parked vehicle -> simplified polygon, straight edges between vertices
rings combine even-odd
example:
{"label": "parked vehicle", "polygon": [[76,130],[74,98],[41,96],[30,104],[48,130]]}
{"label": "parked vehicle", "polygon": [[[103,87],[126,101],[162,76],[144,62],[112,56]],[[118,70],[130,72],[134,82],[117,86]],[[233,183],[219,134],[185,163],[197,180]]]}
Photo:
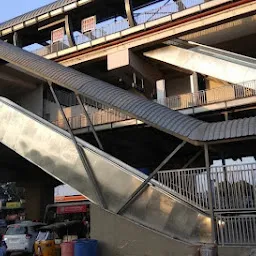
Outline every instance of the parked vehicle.
{"label": "parked vehicle", "polygon": [[80,202],[77,202],[59,203],[48,205],[47,206],[45,211],[44,222],[48,224],[52,224],[67,221],[73,221],[77,220],[81,221],[85,220],[89,222],[90,218],[90,202],[88,201],[84,201]]}
{"label": "parked vehicle", "polygon": [[83,233],[86,232],[86,234],[82,236],[88,238],[90,237],[90,202],[88,201],[83,201],[79,202],[59,203],[48,205],[46,208],[44,220],[45,223],[50,224],[65,222],[70,221],[79,221],[83,222]]}
{"label": "parked vehicle", "polygon": [[13,252],[32,253],[33,253],[34,249],[34,244],[39,231],[40,226],[41,227],[45,225],[43,223],[28,221],[23,221],[22,223],[9,225],[5,234],[3,238],[7,246],[7,253],[9,254]]}
{"label": "parked vehicle", "polygon": [[59,256],[61,253],[60,248],[60,244],[63,242],[69,242],[75,240],[79,238],[85,238],[86,232],[82,232],[84,231],[84,223],[81,221],[67,221],[65,222],[57,223],[42,227],[40,230],[35,242],[35,247],[34,254],[37,256]]}

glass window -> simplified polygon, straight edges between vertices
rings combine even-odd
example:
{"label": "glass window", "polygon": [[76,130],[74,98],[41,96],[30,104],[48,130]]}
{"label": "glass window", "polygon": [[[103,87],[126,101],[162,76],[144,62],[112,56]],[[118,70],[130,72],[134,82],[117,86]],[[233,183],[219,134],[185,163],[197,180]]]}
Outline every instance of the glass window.
{"label": "glass window", "polygon": [[40,231],[36,239],[38,241],[44,241],[50,239],[48,238],[49,236],[49,231],[44,232],[46,231]]}
{"label": "glass window", "polygon": [[27,228],[22,226],[18,226],[19,225],[15,226],[9,227],[8,228],[6,232],[6,235],[16,235],[27,234]]}

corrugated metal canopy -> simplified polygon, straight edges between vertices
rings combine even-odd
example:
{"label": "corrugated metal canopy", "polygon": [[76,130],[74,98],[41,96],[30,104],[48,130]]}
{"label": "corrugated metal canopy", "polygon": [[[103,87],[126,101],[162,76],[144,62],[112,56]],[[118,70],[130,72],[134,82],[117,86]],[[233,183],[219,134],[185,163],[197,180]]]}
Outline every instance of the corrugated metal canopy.
{"label": "corrugated metal canopy", "polygon": [[[70,4],[75,3],[81,1],[79,0],[59,0],[54,2],[36,9],[19,16],[9,20],[2,23],[0,23],[0,31],[10,28],[14,26],[25,22],[56,10],[60,8],[62,8]],[[134,7],[139,8],[137,7],[147,5],[151,3],[153,4],[162,0],[136,0],[138,1],[134,1]],[[107,2],[110,5],[113,1],[113,5],[114,3],[119,9],[122,4],[124,5],[124,0],[107,0]],[[97,5],[100,5],[100,1],[106,1],[106,0],[98,0],[96,1],[94,0]],[[106,10],[102,9],[103,13],[104,12]],[[90,2],[92,1],[88,1],[88,3]]]}
{"label": "corrugated metal canopy", "polygon": [[6,29],[24,22],[37,17],[39,16],[63,7],[67,5],[79,1],[77,0],[59,0],[47,5],[24,14],[7,21],[0,24],[0,31]]}
{"label": "corrugated metal canopy", "polygon": [[52,61],[23,50],[10,44],[4,42],[0,40],[0,58],[24,70],[61,86],[79,93],[91,99],[103,104],[117,109],[160,130],[179,138],[190,142],[194,144],[199,144],[204,142],[240,138],[242,137],[256,135],[256,117],[247,118],[221,122],[211,123],[204,122],[170,109],[154,102],[138,96],[105,82],[84,74],[73,69],[61,65]]}

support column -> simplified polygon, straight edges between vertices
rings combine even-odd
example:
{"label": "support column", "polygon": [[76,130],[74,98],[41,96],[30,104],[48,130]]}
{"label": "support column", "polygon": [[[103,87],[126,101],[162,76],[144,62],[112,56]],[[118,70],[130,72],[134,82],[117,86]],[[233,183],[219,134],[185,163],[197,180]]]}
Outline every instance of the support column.
{"label": "support column", "polygon": [[178,11],[181,11],[186,9],[186,7],[183,3],[182,0],[174,0],[174,1],[176,4],[178,8]]}
{"label": "support column", "polygon": [[44,184],[26,183],[28,184],[24,184],[25,191],[26,209],[26,219],[29,220],[38,220],[43,221],[44,213],[45,213],[45,209],[48,204],[53,204],[54,202],[54,186],[52,185]]}
{"label": "support column", "polygon": [[198,92],[199,88],[198,83],[198,76],[196,72],[193,72],[192,76],[191,74],[190,76],[191,92],[192,93]]}
{"label": "support column", "polygon": [[224,113],[225,122],[226,121],[230,120],[229,119],[229,114],[226,110]]}
{"label": "support column", "polygon": [[71,20],[69,15],[66,15],[65,18],[65,28],[69,43],[69,46],[72,47],[76,45],[75,40],[73,34],[73,28]]}
{"label": "support column", "polygon": [[21,97],[17,102],[20,105],[24,108],[41,117],[43,116],[44,103],[43,100],[43,85],[37,85],[39,86],[33,85],[31,85],[36,87],[32,89],[34,90],[30,90]]}
{"label": "support column", "polygon": [[22,45],[18,32],[14,32],[13,37],[13,45],[19,47],[23,46]]}
{"label": "support column", "polygon": [[195,72],[190,76],[190,80],[191,92],[192,93],[194,94],[193,99],[193,106],[197,106],[198,104],[198,98],[197,96],[199,95],[195,94],[199,91],[198,78],[198,76],[196,72]]}
{"label": "support column", "polygon": [[127,17],[128,22],[130,27],[136,26],[136,22],[134,18],[132,4],[132,0],[124,0],[125,2],[125,9]]}
{"label": "support column", "polygon": [[163,78],[162,80],[158,80],[156,83],[157,99],[158,103],[164,105],[166,105],[166,88],[165,81]]}
{"label": "support column", "polygon": [[214,200],[213,196],[212,185],[210,169],[209,151],[208,145],[206,144],[204,145],[205,157],[205,163],[207,174],[208,193],[208,197],[210,214],[211,218],[212,234],[212,242],[215,243],[216,243],[217,239],[216,232],[215,218],[214,213]]}

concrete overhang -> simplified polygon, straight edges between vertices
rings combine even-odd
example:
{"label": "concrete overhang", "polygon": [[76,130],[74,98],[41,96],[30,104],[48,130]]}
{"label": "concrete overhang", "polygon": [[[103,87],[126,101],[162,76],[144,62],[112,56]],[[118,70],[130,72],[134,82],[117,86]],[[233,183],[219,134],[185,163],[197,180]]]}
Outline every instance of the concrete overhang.
{"label": "concrete overhang", "polygon": [[[167,39],[180,37],[186,35],[212,27],[218,28],[221,24],[230,23],[231,21],[235,21],[234,26],[237,30],[235,33],[231,32],[223,32],[231,36],[241,37],[237,31],[243,31],[243,35],[249,34],[253,33],[253,28],[255,24],[255,16],[251,14],[256,11],[256,2],[248,2],[244,4],[237,4],[237,2],[228,5],[225,7],[220,7],[210,11],[190,17],[170,22],[169,21],[163,25],[159,24],[159,26],[147,28],[147,23],[139,26],[142,28],[130,32],[130,33],[123,37],[118,36],[111,40],[107,40],[107,38],[97,39],[97,40],[71,48],[55,53],[46,56],[47,59],[53,59],[65,66],[71,66],[88,61],[102,58],[121,50],[130,49],[139,50],[146,49],[155,45],[160,44]],[[226,39],[221,34],[214,35],[220,38],[219,41]],[[249,30],[245,30],[249,23]],[[251,16],[248,18],[244,18],[244,16]],[[231,29],[230,24],[227,29]],[[230,39],[227,36],[226,41]]]}
{"label": "concrete overhang", "polygon": [[35,76],[28,72],[24,72],[21,68],[18,68],[11,64],[7,64],[5,65],[1,65],[0,68],[0,91],[1,95],[7,96],[12,98],[13,96],[22,94],[36,89],[38,85],[42,84],[43,80]]}

